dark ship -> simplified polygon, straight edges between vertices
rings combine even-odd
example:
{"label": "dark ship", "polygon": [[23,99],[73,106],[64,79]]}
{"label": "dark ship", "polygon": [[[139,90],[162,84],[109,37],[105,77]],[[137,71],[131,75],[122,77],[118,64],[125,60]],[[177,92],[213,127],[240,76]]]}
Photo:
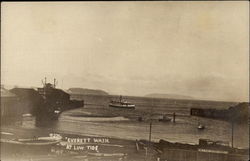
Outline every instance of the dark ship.
{"label": "dark ship", "polygon": [[111,107],[125,109],[135,109],[135,105],[129,102],[127,102],[127,101],[122,99],[122,96],[119,97],[121,98],[117,101],[114,100],[110,101],[109,106]]}
{"label": "dark ship", "polygon": [[22,88],[16,87],[10,90],[5,89],[1,84],[1,124],[10,124],[21,121],[23,116],[34,116],[37,122],[40,122],[53,120],[57,120],[59,116],[63,111],[83,107],[85,102],[82,100],[72,100],[70,95],[64,91],[60,89],[56,88],[56,79],[54,79],[54,84],[48,83],[47,84],[46,79],[42,82],[44,87],[35,89],[36,88]]}
{"label": "dark ship", "polygon": [[72,100],[70,99],[70,95],[62,90],[56,88],[56,79],[54,79],[54,84],[48,83],[46,81],[46,77],[44,81],[42,81],[43,85],[43,88],[38,88],[37,90],[40,96],[42,96],[43,100],[43,103],[38,106],[39,107],[33,109],[32,114],[37,117],[36,118],[37,121],[52,120],[57,120],[59,116],[63,111],[81,107],[85,106],[83,100],[79,101],[80,100]]}

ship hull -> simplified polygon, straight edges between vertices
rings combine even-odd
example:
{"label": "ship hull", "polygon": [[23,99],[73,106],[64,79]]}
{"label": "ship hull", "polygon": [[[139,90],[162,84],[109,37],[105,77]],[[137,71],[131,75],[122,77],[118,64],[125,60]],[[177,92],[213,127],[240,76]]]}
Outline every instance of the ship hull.
{"label": "ship hull", "polygon": [[118,108],[125,109],[135,109],[135,105],[121,105],[113,104],[109,104],[110,107]]}

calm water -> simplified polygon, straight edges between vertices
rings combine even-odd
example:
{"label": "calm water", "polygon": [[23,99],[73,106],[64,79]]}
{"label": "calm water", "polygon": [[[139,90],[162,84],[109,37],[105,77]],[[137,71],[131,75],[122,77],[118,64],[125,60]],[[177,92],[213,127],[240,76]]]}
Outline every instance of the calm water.
{"label": "calm water", "polygon": [[[63,131],[75,134],[79,134],[94,135],[130,139],[134,140],[137,139],[149,139],[149,127],[150,119],[153,119],[152,126],[152,140],[157,141],[160,139],[164,139],[172,142],[193,143],[198,143],[199,138],[232,142],[231,141],[232,137],[231,132],[231,126],[228,122],[204,118],[194,117],[189,115],[189,111],[191,107],[206,108],[216,108],[221,109],[230,107],[231,105],[235,105],[235,103],[225,102],[199,101],[165,99],[157,99],[137,97],[124,97],[130,102],[134,103],[136,106],[136,110],[115,109],[107,106],[111,99],[118,99],[118,97],[112,96],[83,96],[77,95],[72,97],[75,99],[84,99],[86,106],[82,108],[64,112],[52,128]],[[234,129],[234,145],[238,147],[248,147],[248,124],[244,125],[236,125]],[[157,120],[159,118],[164,114],[166,114],[171,118],[174,111],[176,114],[176,123],[168,122],[164,123]],[[34,128],[32,121],[27,121],[22,125],[28,128]],[[199,122],[207,127],[203,130],[198,130],[197,126]],[[144,121],[138,123],[137,119],[140,115]]]}

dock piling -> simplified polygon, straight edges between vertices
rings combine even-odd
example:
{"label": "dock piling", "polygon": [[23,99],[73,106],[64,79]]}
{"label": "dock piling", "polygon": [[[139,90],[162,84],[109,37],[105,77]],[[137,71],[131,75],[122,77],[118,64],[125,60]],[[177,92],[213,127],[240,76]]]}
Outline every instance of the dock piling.
{"label": "dock piling", "polygon": [[175,116],[176,116],[174,111],[173,116],[173,123],[175,123]]}

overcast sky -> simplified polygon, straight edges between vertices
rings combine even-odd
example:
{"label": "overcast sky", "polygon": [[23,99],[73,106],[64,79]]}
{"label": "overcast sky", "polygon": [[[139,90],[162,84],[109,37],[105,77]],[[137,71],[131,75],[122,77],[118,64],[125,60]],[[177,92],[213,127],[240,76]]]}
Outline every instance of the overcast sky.
{"label": "overcast sky", "polygon": [[41,86],[41,80],[46,76],[48,80],[52,82],[54,77],[58,79],[58,88],[80,87],[85,88],[102,89],[112,94],[133,95],[141,96],[150,93],[165,93],[186,95],[204,99],[238,101],[247,101],[249,88],[249,57],[249,35],[248,31],[249,25],[249,3],[245,2],[220,2],[216,1],[200,2],[162,2],[82,2],[26,3],[6,2],[2,4],[1,17],[2,21],[1,68],[1,84],[25,86]]}

